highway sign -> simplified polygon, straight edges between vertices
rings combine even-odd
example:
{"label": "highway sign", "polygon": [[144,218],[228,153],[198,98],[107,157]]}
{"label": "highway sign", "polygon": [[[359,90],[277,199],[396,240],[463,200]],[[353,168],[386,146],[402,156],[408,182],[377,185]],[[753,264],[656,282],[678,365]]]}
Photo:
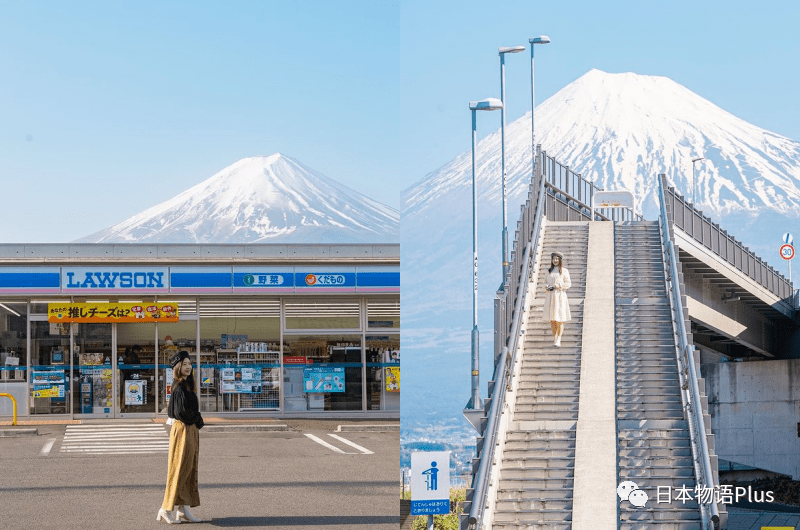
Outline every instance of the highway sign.
{"label": "highway sign", "polygon": [[789,245],[793,245],[793,237],[790,233],[786,233],[784,234],[783,235],[783,243]]}
{"label": "highway sign", "polygon": [[780,254],[782,258],[786,260],[790,260],[794,258],[795,251],[793,246],[789,244],[783,244],[780,249]]}

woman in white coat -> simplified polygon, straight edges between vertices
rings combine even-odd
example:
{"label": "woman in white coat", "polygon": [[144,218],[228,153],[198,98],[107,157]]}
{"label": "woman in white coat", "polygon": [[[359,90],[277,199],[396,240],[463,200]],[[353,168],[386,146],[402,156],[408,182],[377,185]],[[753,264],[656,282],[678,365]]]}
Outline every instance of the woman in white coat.
{"label": "woman in white coat", "polygon": [[543,307],[543,320],[549,320],[554,338],[554,346],[560,347],[563,330],[563,323],[571,320],[569,305],[566,292],[571,286],[569,271],[563,265],[563,254],[554,251],[551,255],[551,265],[545,276],[546,295]]}

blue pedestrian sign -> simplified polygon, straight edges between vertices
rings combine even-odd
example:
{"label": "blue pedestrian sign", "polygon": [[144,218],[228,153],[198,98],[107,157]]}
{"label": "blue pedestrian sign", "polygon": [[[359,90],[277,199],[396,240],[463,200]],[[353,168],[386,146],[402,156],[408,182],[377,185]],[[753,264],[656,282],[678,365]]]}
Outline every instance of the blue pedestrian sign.
{"label": "blue pedestrian sign", "polygon": [[434,452],[412,452],[411,457],[411,515],[450,514],[450,503],[449,499],[450,485],[450,451],[438,451]]}

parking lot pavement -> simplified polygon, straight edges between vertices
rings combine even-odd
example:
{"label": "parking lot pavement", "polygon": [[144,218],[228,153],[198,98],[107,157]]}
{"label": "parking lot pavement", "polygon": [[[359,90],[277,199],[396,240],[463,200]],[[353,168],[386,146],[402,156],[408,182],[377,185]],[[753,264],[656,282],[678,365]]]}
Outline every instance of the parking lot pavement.
{"label": "parking lot pavement", "polygon": [[[289,528],[293,530],[396,529],[399,524],[398,490],[399,432],[337,432],[340,421],[309,421],[287,422],[288,431],[241,431],[201,433],[199,486],[201,506],[192,511],[205,520],[195,528]],[[57,524],[61,528],[157,528],[155,518],[162,499],[166,474],[166,452],[158,448],[134,452],[62,451],[64,447],[80,447],[65,435],[75,428],[65,425],[39,425],[39,435],[0,439],[0,495],[3,499],[3,528],[43,528]],[[119,439],[132,433],[100,429],[87,443],[100,448],[106,435],[108,446],[136,445],[135,440],[121,445]],[[155,443],[144,436],[142,444]]]}

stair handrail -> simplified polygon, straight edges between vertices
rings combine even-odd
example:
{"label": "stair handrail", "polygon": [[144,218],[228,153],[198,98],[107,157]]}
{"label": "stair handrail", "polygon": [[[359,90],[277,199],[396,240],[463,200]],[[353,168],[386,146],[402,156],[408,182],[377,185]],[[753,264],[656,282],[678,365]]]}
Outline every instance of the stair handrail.
{"label": "stair handrail", "polygon": [[[529,239],[524,250],[522,264],[518,278],[516,300],[514,304],[512,324],[505,341],[493,378],[495,382],[491,398],[490,408],[483,435],[484,439],[483,450],[480,455],[480,461],[478,469],[473,480],[473,494],[467,523],[474,528],[479,528],[483,520],[489,487],[490,467],[494,457],[499,425],[506,392],[510,382],[506,380],[511,377],[510,370],[516,362],[517,345],[524,312],[528,283],[526,279],[530,276],[532,267],[536,262],[535,254],[538,245],[542,222],[545,178],[538,172],[539,178],[539,186],[534,212],[535,219],[532,232],[527,236],[525,228],[517,235]],[[517,264],[519,258],[515,256],[512,262],[512,266]],[[505,292],[504,295],[508,301],[509,292]],[[510,267],[509,271],[517,270],[516,267]]]}
{"label": "stair handrail", "polygon": [[[659,188],[660,216],[659,221],[662,252],[668,263],[670,277],[673,319],[676,323],[681,355],[678,356],[688,367],[688,388],[691,405],[686,408],[695,470],[698,480],[705,487],[716,493],[704,421],[698,381],[694,360],[693,348],[689,343],[684,320],[675,250],[669,232],[669,224],[663,187],[665,176],[659,175]],[[718,529],[719,521],[719,511],[712,492],[711,504],[699,503],[703,529]],[[685,367],[679,373],[685,378]]]}

